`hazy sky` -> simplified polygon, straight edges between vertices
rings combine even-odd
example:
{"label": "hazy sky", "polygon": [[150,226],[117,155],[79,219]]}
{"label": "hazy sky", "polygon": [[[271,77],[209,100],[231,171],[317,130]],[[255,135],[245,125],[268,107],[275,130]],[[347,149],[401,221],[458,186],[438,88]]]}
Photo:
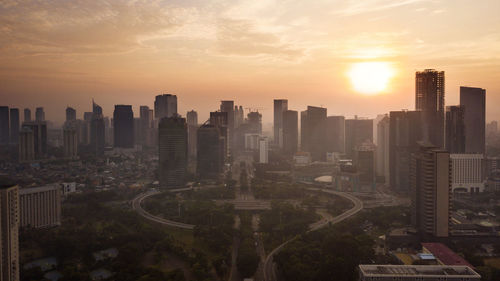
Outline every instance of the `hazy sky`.
{"label": "hazy sky", "polygon": [[[178,95],[180,114],[192,109],[199,111],[201,122],[208,117],[208,112],[217,109],[221,99],[233,99],[246,107],[257,108],[263,113],[265,123],[272,120],[272,98],[287,98],[291,109],[304,110],[307,105],[326,106],[329,115],[370,116],[394,110],[414,108],[414,71],[429,68],[444,70],[446,74],[446,105],[458,104],[459,85],[477,86],[487,89],[487,120],[500,119],[500,23],[498,16],[500,1],[496,0],[396,0],[354,0],[350,1],[328,0],[215,0],[131,1],[1,0],[0,5],[0,104],[21,107],[45,106],[47,119],[62,121],[66,105],[75,107],[79,118],[90,109],[92,96],[103,107],[105,115],[112,115],[113,104],[133,104],[136,115],[140,104],[152,106],[155,94],[170,93]],[[346,73],[353,63],[366,61],[388,62],[396,71],[385,93],[369,96],[354,92]]]}

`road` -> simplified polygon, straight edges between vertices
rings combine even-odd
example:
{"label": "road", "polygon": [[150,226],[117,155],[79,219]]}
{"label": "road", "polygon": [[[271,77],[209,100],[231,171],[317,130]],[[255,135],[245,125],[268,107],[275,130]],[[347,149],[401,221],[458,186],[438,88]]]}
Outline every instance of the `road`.
{"label": "road", "polygon": [[[363,202],[356,197],[352,195],[347,193],[330,190],[325,190],[317,188],[308,188],[308,190],[315,191],[320,191],[331,194],[341,196],[353,202],[355,204],[352,208],[338,216],[315,223],[311,224],[308,232],[317,230],[323,227],[328,225],[332,225],[340,222],[356,214],[363,209]],[[276,270],[275,265],[273,260],[273,256],[275,255],[289,243],[296,239],[299,236],[297,236],[280,245],[271,251],[271,252],[267,257],[264,266],[264,274],[263,281],[276,281]]]}
{"label": "road", "polygon": [[191,230],[194,229],[195,225],[187,224],[179,222],[168,220],[151,214],[144,210],[141,205],[142,201],[147,198],[157,194],[161,192],[157,191],[147,191],[149,192],[142,193],[133,199],[132,204],[132,208],[137,212],[143,217],[151,221],[165,225],[178,228],[187,229]]}

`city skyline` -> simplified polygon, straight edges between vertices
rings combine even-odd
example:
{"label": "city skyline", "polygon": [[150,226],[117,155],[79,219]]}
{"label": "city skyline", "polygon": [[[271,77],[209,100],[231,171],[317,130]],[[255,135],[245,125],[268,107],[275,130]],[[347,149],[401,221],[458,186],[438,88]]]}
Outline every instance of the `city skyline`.
{"label": "city skyline", "polygon": [[[137,115],[139,105],[153,106],[154,96],[165,93],[176,94],[179,98],[179,112],[183,115],[192,108],[198,111],[202,121],[208,119],[210,110],[217,107],[219,100],[231,100],[252,107],[259,107],[265,123],[272,123],[272,98],[287,98],[290,108],[304,109],[306,96],[308,105],[324,106],[334,115],[375,117],[378,112],[414,108],[414,72],[430,68],[446,72],[446,105],[458,105],[460,86],[480,87],[487,90],[486,120],[500,120],[493,106],[500,102],[498,79],[500,59],[496,51],[500,48],[500,26],[495,14],[500,5],[497,1],[482,1],[471,6],[467,1],[455,1],[453,7],[444,2],[419,0],[399,1],[374,0],[361,2],[323,2],[305,6],[299,2],[276,3],[272,1],[204,2],[110,2],[59,3],[57,10],[52,3],[4,1],[0,7],[2,46],[0,77],[0,97],[4,104],[19,108],[43,106],[47,113],[46,119],[62,123],[66,106],[76,107],[79,118],[87,108],[88,100],[93,97],[102,105],[105,116],[111,116],[114,104],[132,104]],[[357,63],[382,63],[393,71],[386,87],[377,95],[365,95],[351,83],[350,72]]]}

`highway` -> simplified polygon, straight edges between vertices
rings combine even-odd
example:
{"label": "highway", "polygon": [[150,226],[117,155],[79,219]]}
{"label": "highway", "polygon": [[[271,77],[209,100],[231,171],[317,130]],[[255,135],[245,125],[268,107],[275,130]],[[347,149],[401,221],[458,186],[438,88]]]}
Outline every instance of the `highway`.
{"label": "highway", "polygon": [[[326,190],[317,188],[308,188],[308,190],[315,191],[320,191],[331,194],[341,196],[353,202],[354,204],[353,208],[352,208],[338,216],[332,218],[327,220],[323,220],[319,223],[315,223],[311,224],[308,232],[314,231],[328,225],[332,225],[340,222],[356,214],[363,209],[363,202],[359,199],[352,195],[347,193],[330,190]],[[299,236],[297,236],[280,245],[271,251],[267,257],[265,261],[264,268],[264,281],[277,281],[276,274],[275,265],[273,260],[273,256],[274,256],[289,243],[295,240]]]}
{"label": "highway", "polygon": [[178,228],[187,229],[191,230],[194,229],[195,225],[187,224],[179,222],[168,220],[151,214],[144,210],[141,205],[142,201],[147,198],[157,194],[161,192],[157,191],[147,191],[149,192],[142,193],[133,199],[132,204],[132,208],[137,212],[143,217],[151,221],[165,225]]}

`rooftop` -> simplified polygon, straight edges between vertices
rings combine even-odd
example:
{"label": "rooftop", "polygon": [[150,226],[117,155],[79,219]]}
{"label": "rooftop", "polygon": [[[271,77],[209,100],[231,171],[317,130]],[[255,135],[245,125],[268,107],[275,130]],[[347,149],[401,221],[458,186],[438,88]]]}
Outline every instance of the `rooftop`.
{"label": "rooftop", "polygon": [[0,177],[0,189],[6,189],[16,185],[16,183],[11,179],[7,177]]}
{"label": "rooftop", "polygon": [[445,276],[459,276],[476,277],[480,278],[480,275],[468,266],[453,266],[431,265],[359,265],[360,270],[364,276],[377,277],[382,277],[390,275],[392,276],[397,275],[411,276],[415,276],[427,278]]}
{"label": "rooftop", "polygon": [[445,245],[441,243],[422,243],[422,247],[432,254],[442,263],[446,265],[455,266],[467,266],[473,268],[473,266],[468,262],[460,256],[454,252]]}

